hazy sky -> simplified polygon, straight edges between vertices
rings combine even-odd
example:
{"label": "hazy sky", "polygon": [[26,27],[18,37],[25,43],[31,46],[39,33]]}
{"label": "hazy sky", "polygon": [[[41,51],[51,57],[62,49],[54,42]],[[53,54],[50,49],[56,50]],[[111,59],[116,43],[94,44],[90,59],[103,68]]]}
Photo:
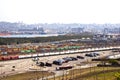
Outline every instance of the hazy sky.
{"label": "hazy sky", "polygon": [[0,0],[0,21],[6,21],[15,22],[22,21],[25,23],[120,23],[120,0]]}

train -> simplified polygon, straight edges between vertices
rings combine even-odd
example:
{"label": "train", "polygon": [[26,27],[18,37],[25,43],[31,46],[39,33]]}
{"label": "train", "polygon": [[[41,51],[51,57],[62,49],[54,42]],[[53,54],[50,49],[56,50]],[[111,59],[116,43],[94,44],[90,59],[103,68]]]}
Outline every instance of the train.
{"label": "train", "polygon": [[[111,50],[115,48],[120,48],[120,47],[107,47],[105,48],[96,48],[88,49],[84,49],[78,50],[80,49],[74,50],[61,51],[57,52],[59,51],[55,52],[52,52],[40,53],[29,54],[19,55],[5,55],[1,56],[0,54],[0,61],[13,60],[21,59],[30,58],[37,57],[48,56],[61,55],[66,54],[70,54],[82,52],[86,52],[97,51],[107,50]],[[109,58],[110,58],[110,57],[109,56]]]}

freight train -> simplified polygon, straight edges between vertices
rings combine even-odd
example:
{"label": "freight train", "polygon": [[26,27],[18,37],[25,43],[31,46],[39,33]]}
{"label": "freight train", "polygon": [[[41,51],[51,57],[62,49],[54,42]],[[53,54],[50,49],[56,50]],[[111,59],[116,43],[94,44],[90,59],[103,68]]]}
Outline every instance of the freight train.
{"label": "freight train", "polygon": [[111,50],[115,48],[120,48],[120,47],[108,47],[104,48],[96,48],[88,49],[84,49],[78,50],[80,49],[74,50],[70,50],[55,52],[39,53],[29,54],[21,55],[10,55],[6,56],[8,55],[2,56],[0,56],[0,61],[13,60],[21,59],[28,58],[38,57],[47,56],[61,55],[66,54],[70,54],[82,52],[86,52],[97,51],[107,50]]}

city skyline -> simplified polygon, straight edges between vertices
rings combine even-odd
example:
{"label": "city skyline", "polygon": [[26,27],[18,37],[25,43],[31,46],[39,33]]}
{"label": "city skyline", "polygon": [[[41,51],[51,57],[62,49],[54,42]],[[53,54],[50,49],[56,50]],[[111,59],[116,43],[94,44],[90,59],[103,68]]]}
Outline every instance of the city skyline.
{"label": "city skyline", "polygon": [[112,23],[120,23],[119,21],[120,19],[120,13],[119,9],[120,5],[119,4],[119,0],[84,0],[0,0],[0,21],[17,22],[22,22],[30,24],[39,23],[79,23],[88,24],[95,23],[99,24]]}

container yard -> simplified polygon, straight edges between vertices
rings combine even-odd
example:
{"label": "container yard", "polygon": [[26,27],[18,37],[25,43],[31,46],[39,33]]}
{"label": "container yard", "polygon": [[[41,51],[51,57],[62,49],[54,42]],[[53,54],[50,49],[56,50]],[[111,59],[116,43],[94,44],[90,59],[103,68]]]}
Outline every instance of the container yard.
{"label": "container yard", "polygon": [[[99,54],[99,56],[91,57],[85,55],[89,53],[90,54],[95,52],[85,52],[74,54],[66,54],[62,55],[50,56],[39,57],[31,58],[26,58],[23,57],[31,57],[27,55],[25,56],[21,55],[21,56],[18,57],[21,58],[25,59],[11,60],[1,61],[0,63],[1,73],[0,71],[1,76],[6,76],[6,75],[8,76],[26,72],[31,71],[42,71],[40,70],[44,71],[55,72],[57,76],[58,75],[63,74],[62,71],[65,70],[69,70],[78,68],[81,67],[77,65],[81,65],[82,68],[86,68],[90,66],[96,66],[95,64],[93,65],[87,64],[85,65],[81,63],[86,62],[92,61],[90,60],[92,59],[96,59],[102,57],[100,58],[105,57],[106,57],[113,54],[112,51],[113,50],[109,50],[105,51],[99,51],[100,56]],[[59,64],[55,64],[52,62],[57,61],[61,63]],[[81,56],[85,58],[80,59],[82,58],[77,58],[77,56]]]}
{"label": "container yard", "polygon": [[[110,44],[105,45],[102,43],[97,43],[97,44],[93,42],[90,41],[90,42],[73,41],[61,41],[59,42],[55,42],[39,43],[28,43],[24,44],[12,45],[1,45],[0,48],[0,60],[14,60],[16,59],[27,58],[41,56],[57,55],[65,54],[69,54],[81,52],[92,51],[107,50],[115,49],[119,48],[119,46]],[[99,45],[101,46],[98,46]]]}
{"label": "container yard", "polygon": [[[110,44],[104,45],[104,43],[95,43],[90,41],[90,42],[71,41],[59,41],[61,42],[56,42],[38,43],[29,43],[13,45],[1,45],[0,48],[0,59],[1,77],[6,76],[14,75],[31,71],[46,71],[55,73],[56,76],[61,76],[63,70],[72,70],[81,67],[77,65],[81,65],[83,67],[81,68],[86,68],[91,67],[91,64],[88,63],[91,62],[92,59],[105,58],[109,59],[112,58],[118,58],[120,46],[113,43],[115,45]],[[97,66],[97,63],[91,63],[93,64],[92,67]],[[87,65],[86,63],[87,61]],[[99,45],[101,46],[98,46]],[[84,63],[86,64],[83,64]]]}

